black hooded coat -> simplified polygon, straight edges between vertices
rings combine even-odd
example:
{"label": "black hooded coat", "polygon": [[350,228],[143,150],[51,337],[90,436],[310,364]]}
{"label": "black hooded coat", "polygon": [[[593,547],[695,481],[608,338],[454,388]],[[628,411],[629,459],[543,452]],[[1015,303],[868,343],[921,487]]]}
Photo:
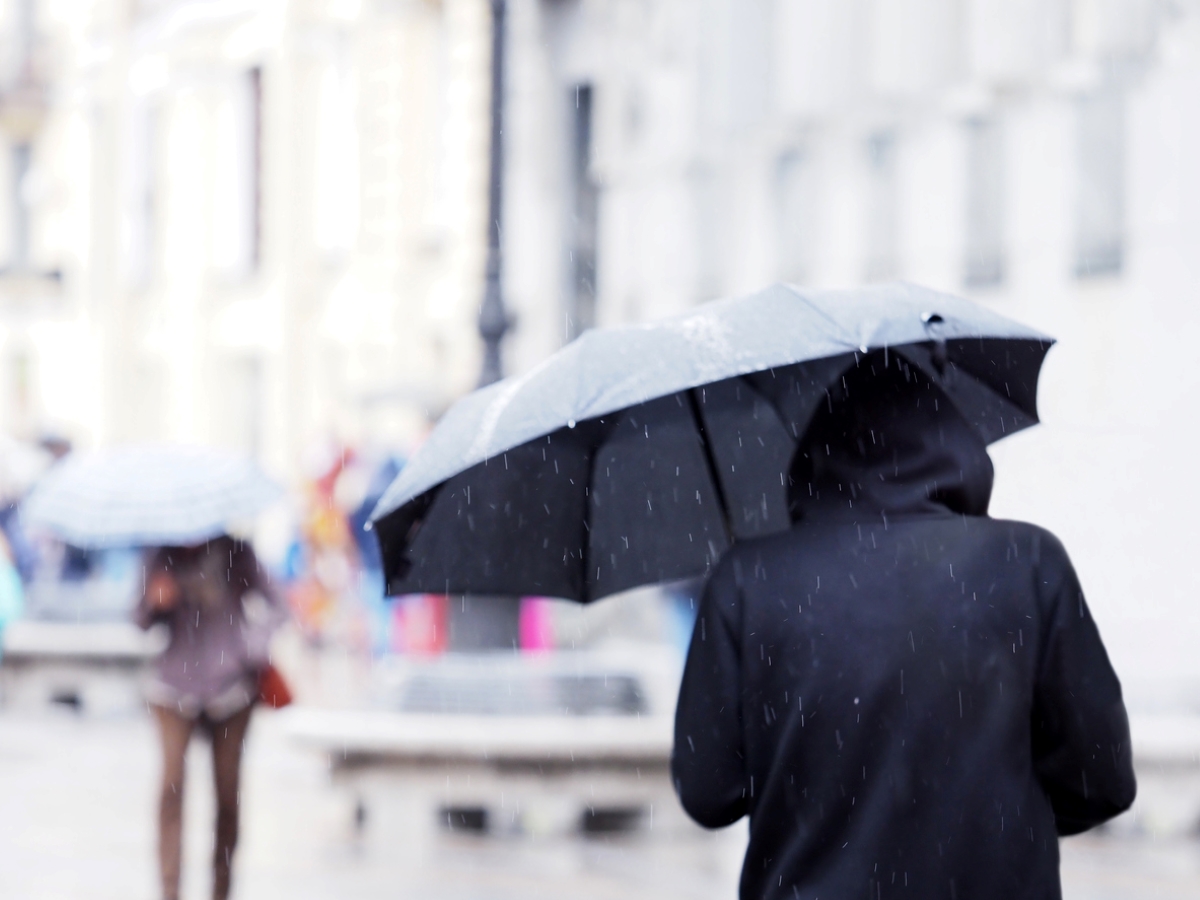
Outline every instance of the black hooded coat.
{"label": "black hooded coat", "polygon": [[903,897],[968,900],[1060,897],[1058,837],[1084,831],[1130,807],[1135,793],[1127,719],[1119,686],[1065,550],[1053,534],[1032,525],[986,517],[993,470],[983,442],[934,385],[895,357],[866,356],[814,421],[792,469],[794,527],[788,533],[734,546],[712,575],[701,603],[677,707],[673,775],[682,806],[703,826],[720,827],[750,816],[750,836],[741,879],[741,897],[816,900]]}

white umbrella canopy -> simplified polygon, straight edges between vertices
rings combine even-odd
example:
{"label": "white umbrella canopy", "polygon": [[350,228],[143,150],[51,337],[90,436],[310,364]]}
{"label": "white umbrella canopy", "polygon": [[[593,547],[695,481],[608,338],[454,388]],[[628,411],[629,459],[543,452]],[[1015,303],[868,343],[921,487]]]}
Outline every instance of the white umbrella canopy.
{"label": "white umbrella canopy", "polygon": [[87,548],[192,545],[217,537],[233,524],[255,515],[282,495],[282,489],[249,459],[217,449],[188,445],[162,444],[125,446],[69,457],[54,467],[36,485],[22,506],[22,514],[28,525],[45,528],[69,544]]}

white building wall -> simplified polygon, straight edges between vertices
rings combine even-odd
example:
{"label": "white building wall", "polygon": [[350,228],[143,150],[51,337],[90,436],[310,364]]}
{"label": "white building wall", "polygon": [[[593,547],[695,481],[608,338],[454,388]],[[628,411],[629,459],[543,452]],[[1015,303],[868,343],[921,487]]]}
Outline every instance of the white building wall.
{"label": "white building wall", "polygon": [[[998,472],[994,512],[1039,521],[1058,532],[1072,551],[1111,650],[1137,703],[1171,702],[1200,689],[1200,576],[1187,567],[1187,546],[1200,538],[1190,511],[1200,498],[1200,478],[1189,458],[1198,430],[1189,418],[1200,376],[1190,357],[1200,333],[1194,301],[1200,294],[1200,174],[1200,129],[1185,112],[1200,103],[1200,8],[1133,0],[816,0],[588,3],[582,0],[518,0],[525,26],[512,53],[541,53],[540,77],[558,78],[559,99],[571,79],[587,78],[597,90],[601,236],[598,252],[599,319],[604,324],[657,318],[723,294],[748,291],[799,271],[810,286],[853,285],[883,274],[892,243],[883,219],[894,200],[894,276],[969,295],[1061,338],[1045,367],[1040,397],[1045,425],[994,446]],[[1081,147],[1081,98],[1112,90],[1125,102],[1117,180],[1124,217],[1119,271],[1090,278],[1077,273],[1078,196],[1101,148]],[[1000,278],[968,284],[969,125],[985,119],[999,136]],[[524,131],[510,148],[512,171],[561,171],[566,147],[553,88],[542,85],[537,115],[514,92],[509,102]],[[509,229],[509,253],[536,268],[531,243],[545,250],[563,201],[548,178]],[[561,275],[521,287],[526,308],[562,309],[568,288]],[[513,361],[518,370],[534,363],[559,343],[540,331]],[[788,259],[779,211],[790,204],[804,220],[787,240],[802,260]],[[867,142],[890,137],[895,155],[885,167],[873,162]],[[523,46],[535,35],[549,46]],[[811,187],[797,179],[810,166]]]}

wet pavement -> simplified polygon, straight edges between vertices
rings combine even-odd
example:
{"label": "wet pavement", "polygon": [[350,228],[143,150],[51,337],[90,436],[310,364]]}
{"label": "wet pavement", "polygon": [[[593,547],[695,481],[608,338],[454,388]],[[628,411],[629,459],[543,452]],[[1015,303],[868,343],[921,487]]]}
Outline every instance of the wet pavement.
{"label": "wet pavement", "polygon": [[[735,897],[743,830],[707,833],[683,820],[664,781],[654,814],[631,833],[580,837],[527,816],[525,831],[504,830],[496,836],[450,833],[436,825],[436,808],[412,800],[411,778],[376,772],[357,780],[335,777],[321,757],[293,746],[277,713],[261,713],[253,724],[245,770],[243,835],[234,895],[242,900],[315,900],[334,897],[487,900],[571,897],[600,900],[645,896],[663,900]],[[97,717],[64,712],[22,713],[0,711],[0,865],[6,898],[37,899],[153,900],[156,896],[153,848],[156,745],[150,722],[140,715]],[[1200,897],[1200,838],[1183,836],[1163,838],[1118,827],[1109,834],[1063,842],[1064,895],[1069,900],[1171,900]],[[195,742],[189,762],[191,778],[187,804],[185,900],[206,896],[211,813],[205,743]],[[427,794],[434,796],[446,774],[430,770]],[[366,797],[365,820],[356,824],[358,795]]]}

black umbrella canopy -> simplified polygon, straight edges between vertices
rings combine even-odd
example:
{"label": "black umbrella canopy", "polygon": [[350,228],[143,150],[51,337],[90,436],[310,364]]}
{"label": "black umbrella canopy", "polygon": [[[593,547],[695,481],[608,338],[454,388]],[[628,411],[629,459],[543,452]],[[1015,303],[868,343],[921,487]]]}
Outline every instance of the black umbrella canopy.
{"label": "black umbrella canopy", "polygon": [[389,594],[416,592],[546,595],[586,602],[642,585],[704,575],[731,543],[788,528],[787,475],[795,449],[815,410],[848,367],[865,364],[872,349],[896,355],[937,383],[989,443],[1035,423],[1037,376],[1052,339],[964,300],[906,284],[850,291],[808,292],[780,285],[751,296],[715,303],[659,324],[591,331],[526,375],[478,391],[456,404],[383,497],[372,518],[384,557]]}

